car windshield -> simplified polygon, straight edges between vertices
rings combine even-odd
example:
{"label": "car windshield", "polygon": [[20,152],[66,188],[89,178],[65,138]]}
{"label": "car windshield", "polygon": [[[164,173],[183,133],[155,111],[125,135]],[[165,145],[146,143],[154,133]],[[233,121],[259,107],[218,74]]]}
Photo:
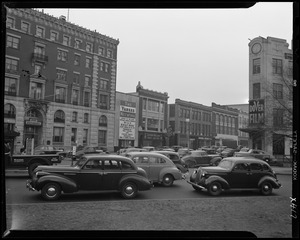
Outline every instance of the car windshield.
{"label": "car windshield", "polygon": [[86,158],[83,157],[79,159],[75,165],[75,167],[80,167],[86,162]]}
{"label": "car windshield", "polygon": [[222,162],[221,160],[218,166],[219,167],[227,169],[231,169],[233,165],[233,161],[226,160],[222,160]]}

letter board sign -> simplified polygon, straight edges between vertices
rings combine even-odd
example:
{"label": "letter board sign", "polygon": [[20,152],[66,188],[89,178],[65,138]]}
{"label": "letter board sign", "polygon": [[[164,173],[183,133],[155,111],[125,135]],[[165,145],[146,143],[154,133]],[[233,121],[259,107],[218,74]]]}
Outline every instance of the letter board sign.
{"label": "letter board sign", "polygon": [[264,99],[260,99],[258,100],[249,100],[249,125],[251,126],[255,125],[259,125],[264,124],[264,110],[265,106],[264,103]]}

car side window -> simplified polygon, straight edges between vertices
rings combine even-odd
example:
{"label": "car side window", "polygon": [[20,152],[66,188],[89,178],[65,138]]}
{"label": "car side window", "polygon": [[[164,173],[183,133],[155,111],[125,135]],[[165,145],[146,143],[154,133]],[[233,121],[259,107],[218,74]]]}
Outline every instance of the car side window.
{"label": "car side window", "polygon": [[104,169],[107,170],[120,169],[118,161],[114,160],[105,160],[104,163]]}
{"label": "car side window", "polygon": [[262,169],[262,168],[261,164],[257,163],[251,163],[250,166],[250,170],[253,171],[261,171]]}
{"label": "car side window", "polygon": [[138,157],[135,158],[136,163],[143,164],[148,164],[149,160],[148,157],[142,156]]}
{"label": "car side window", "polygon": [[90,160],[85,164],[84,169],[102,169],[101,161],[99,160]]}
{"label": "car side window", "polygon": [[122,170],[127,170],[132,169],[130,170],[134,169],[132,165],[130,163],[124,162],[120,162],[120,163]]}
{"label": "car side window", "polygon": [[240,163],[236,164],[236,166],[234,168],[235,171],[248,171],[248,167],[246,163]]}
{"label": "car side window", "polygon": [[158,159],[155,157],[149,157],[149,163],[152,164],[157,164],[158,163]]}
{"label": "car side window", "polygon": [[163,164],[166,163],[166,160],[162,158],[157,159],[160,161],[158,162]]}

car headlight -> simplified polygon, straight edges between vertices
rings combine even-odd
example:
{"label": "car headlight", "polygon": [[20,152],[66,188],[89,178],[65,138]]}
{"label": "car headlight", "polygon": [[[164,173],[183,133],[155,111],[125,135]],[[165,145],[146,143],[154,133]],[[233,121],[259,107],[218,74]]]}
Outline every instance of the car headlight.
{"label": "car headlight", "polygon": [[208,172],[203,171],[201,174],[201,177],[205,177],[207,173]]}

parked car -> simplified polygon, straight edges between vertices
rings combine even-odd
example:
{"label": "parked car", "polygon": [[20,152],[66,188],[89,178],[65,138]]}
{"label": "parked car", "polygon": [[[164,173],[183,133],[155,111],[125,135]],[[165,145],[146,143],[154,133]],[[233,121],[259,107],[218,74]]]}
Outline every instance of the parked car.
{"label": "parked car", "polygon": [[33,178],[28,180],[26,185],[29,190],[37,191],[41,191],[41,196],[46,200],[55,200],[59,198],[62,192],[67,193],[72,193],[84,190],[92,191],[111,190],[119,191],[124,198],[128,199],[136,197],[138,191],[150,190],[153,186],[148,179],[145,170],[137,167],[133,162],[133,161],[125,157],[114,155],[109,155],[89,154],[84,156],[73,166],[38,166],[34,171]]}
{"label": "parked car", "polygon": [[222,158],[230,157],[234,156],[234,153],[240,151],[237,149],[227,148],[223,150],[220,155],[221,155]]}
{"label": "parked car", "polygon": [[120,155],[125,156],[129,153],[134,152],[147,152],[147,150],[142,148],[128,148],[124,149],[121,149],[120,151]]}
{"label": "parked car", "polygon": [[270,195],[272,192],[272,188],[277,189],[281,187],[281,184],[278,180],[275,172],[271,168],[269,164],[261,160],[250,157],[231,157],[222,159],[218,166],[200,167],[193,172],[188,182],[192,185],[194,189],[199,190],[206,189],[211,195],[216,196],[221,194],[225,190],[232,190],[236,189],[241,190],[259,190],[264,195]]}
{"label": "parked car", "polygon": [[273,163],[277,161],[273,155],[264,151],[256,149],[250,149],[246,152],[237,152],[233,155],[237,157],[242,156],[251,156],[256,158],[259,159],[263,160],[269,163]]}
{"label": "parked car", "polygon": [[242,148],[241,148],[239,152],[247,152],[251,149],[250,148],[244,147]]}
{"label": "parked car", "polygon": [[184,147],[177,145],[173,145],[175,146],[170,147],[176,151],[174,152],[178,152],[178,150]]}
{"label": "parked car", "polygon": [[180,155],[176,152],[165,150],[162,150],[158,151],[154,151],[154,152],[162,154],[169,158],[176,166],[182,173],[187,173],[188,171],[188,167],[184,165],[184,163],[179,156]]}
{"label": "parked car", "polygon": [[85,147],[77,149],[77,151],[75,155],[76,160],[80,159],[83,155],[87,154],[98,153],[98,154],[101,153],[105,153],[102,149],[98,149],[100,148],[96,146],[97,147],[91,146],[85,146]]}
{"label": "parked car", "polygon": [[215,151],[217,150],[213,148],[200,148],[197,150],[203,150],[208,154],[210,155],[215,154],[219,154]]}
{"label": "parked car", "polygon": [[216,150],[217,153],[220,153],[228,147],[226,146],[219,146]]}
{"label": "parked car", "polygon": [[150,181],[155,183],[159,183],[167,187],[172,186],[175,180],[179,180],[183,178],[182,174],[172,161],[164,155],[158,153],[150,152],[132,152],[127,154],[127,156],[134,161],[137,166],[143,168],[146,172]]}
{"label": "parked car", "polygon": [[182,160],[185,163],[183,164],[187,166],[190,168],[201,166],[216,165],[220,162],[222,158],[218,155],[208,155],[205,151],[201,150],[192,150],[194,151],[190,151],[190,154],[186,156],[183,157]]}
{"label": "parked car", "polygon": [[184,148],[180,148],[179,150],[178,148],[178,153],[180,157],[181,158],[185,156],[190,154],[191,151],[193,151],[193,149]]}
{"label": "parked car", "polygon": [[34,148],[34,155],[49,154],[53,154],[62,153],[63,151],[63,150],[58,148],[58,147],[51,145],[40,145]]}
{"label": "parked car", "polygon": [[147,151],[154,151],[155,149],[155,147],[151,146],[145,146],[141,148],[145,149]]}

